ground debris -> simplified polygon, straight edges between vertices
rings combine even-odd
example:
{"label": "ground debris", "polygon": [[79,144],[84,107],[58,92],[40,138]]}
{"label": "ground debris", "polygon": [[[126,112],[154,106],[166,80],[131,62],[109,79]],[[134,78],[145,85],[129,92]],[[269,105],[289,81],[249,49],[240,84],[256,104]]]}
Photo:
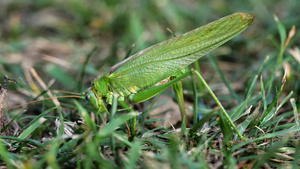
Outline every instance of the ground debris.
{"label": "ground debris", "polygon": [[[8,115],[4,113],[4,102],[7,92],[6,85],[12,82],[14,83],[17,82],[13,79],[10,79],[6,76],[4,76],[3,85],[0,84],[0,135],[3,136],[10,136],[14,135],[18,132],[19,128],[19,125],[14,121],[11,123],[10,123],[12,119]],[[5,129],[4,130],[4,131],[1,130]],[[9,125],[8,127],[6,126]]]}

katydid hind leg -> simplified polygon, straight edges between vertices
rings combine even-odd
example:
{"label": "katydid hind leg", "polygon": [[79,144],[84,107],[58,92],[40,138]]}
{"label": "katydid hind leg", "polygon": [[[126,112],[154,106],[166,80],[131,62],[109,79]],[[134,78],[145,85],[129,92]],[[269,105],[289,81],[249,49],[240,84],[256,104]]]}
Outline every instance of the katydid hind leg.
{"label": "katydid hind leg", "polygon": [[206,82],[199,72],[195,70],[196,71],[193,71],[198,78],[201,82],[212,97],[220,108],[221,109],[221,113],[223,113],[223,114],[229,123],[230,125],[239,137],[241,140],[245,140],[245,139],[237,128],[236,125],[235,125],[226,111],[219,100],[215,95]]}
{"label": "katydid hind leg", "polygon": [[134,94],[129,97],[130,100],[137,103],[145,101],[153,97],[166,89],[177,82],[185,77],[187,77],[190,73],[191,72],[186,72],[168,82],[161,85],[156,86],[137,92],[139,93]]}

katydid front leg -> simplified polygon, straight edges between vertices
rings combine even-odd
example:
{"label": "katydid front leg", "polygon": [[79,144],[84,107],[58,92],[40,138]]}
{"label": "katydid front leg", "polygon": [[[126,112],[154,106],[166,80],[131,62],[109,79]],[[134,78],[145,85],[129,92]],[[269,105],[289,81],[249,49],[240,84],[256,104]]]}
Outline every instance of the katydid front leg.
{"label": "katydid front leg", "polygon": [[[133,140],[136,135],[136,116],[133,116],[135,117],[131,120],[129,120],[129,131],[127,132],[131,132],[128,135],[128,139],[129,141],[133,141]],[[134,112],[134,111],[130,106],[130,105],[125,102],[124,97],[119,97],[118,100],[122,108],[123,108],[129,112]]]}

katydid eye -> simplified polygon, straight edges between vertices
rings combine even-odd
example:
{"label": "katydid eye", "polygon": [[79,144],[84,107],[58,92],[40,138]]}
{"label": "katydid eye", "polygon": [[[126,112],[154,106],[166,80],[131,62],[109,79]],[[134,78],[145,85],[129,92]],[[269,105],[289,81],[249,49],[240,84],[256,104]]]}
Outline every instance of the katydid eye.
{"label": "katydid eye", "polygon": [[86,94],[85,97],[86,100],[90,100],[90,95],[88,94]]}

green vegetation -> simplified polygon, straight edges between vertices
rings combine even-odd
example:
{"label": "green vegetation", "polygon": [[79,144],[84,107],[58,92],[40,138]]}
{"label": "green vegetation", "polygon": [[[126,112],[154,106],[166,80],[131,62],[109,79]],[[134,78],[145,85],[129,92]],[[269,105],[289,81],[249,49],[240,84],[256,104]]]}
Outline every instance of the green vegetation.
{"label": "green vegetation", "polygon": [[[64,1],[41,0],[37,1],[15,0],[17,1],[0,1],[0,77],[7,75],[8,79],[1,80],[0,93],[0,166],[11,168],[192,168],[299,168],[300,164],[300,122],[299,118],[300,70],[299,32],[300,22],[298,0],[282,1],[269,0],[263,1],[234,1],[226,2],[222,0],[205,2],[176,0],[130,1],[111,0],[93,1],[68,0]],[[112,105],[108,107],[109,114],[97,112],[87,101],[73,97],[76,93],[80,94],[90,86],[90,82],[108,68],[121,61],[131,54],[174,36],[166,28],[178,35],[235,12],[247,12],[256,14],[256,18],[252,25],[243,33],[201,59],[192,66],[201,71],[201,74],[224,108],[245,140],[241,140],[231,127],[219,106],[196,76],[183,79],[183,93],[187,111],[188,123],[181,119],[179,108],[172,90],[167,90],[152,99],[139,104],[131,103],[135,112],[128,113],[117,104],[117,99],[113,98]],[[133,122],[132,117],[136,117],[136,135],[132,141],[128,141]],[[14,108],[14,106],[49,97],[53,98]],[[61,98],[52,96],[67,96]]]}

